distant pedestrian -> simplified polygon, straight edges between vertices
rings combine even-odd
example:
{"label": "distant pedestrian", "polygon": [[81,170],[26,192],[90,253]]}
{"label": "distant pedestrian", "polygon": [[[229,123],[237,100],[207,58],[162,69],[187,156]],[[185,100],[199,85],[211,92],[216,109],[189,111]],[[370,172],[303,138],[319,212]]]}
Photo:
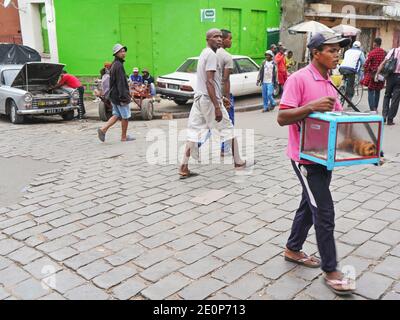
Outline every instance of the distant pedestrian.
{"label": "distant pedestrian", "polygon": [[131,98],[125,70],[123,65],[127,50],[127,47],[123,46],[120,44],[116,44],[113,49],[113,54],[115,58],[110,71],[110,88],[108,96],[112,104],[112,116],[108,121],[103,128],[98,128],[98,136],[101,141],[104,142],[108,129],[112,127],[119,119],[121,122],[121,126],[122,130],[121,141],[131,141],[136,139],[134,137],[127,135],[128,121],[131,116],[130,106]]}
{"label": "distant pedestrian", "polygon": [[370,52],[366,61],[364,65],[364,78],[360,83],[368,88],[368,99],[369,107],[371,111],[377,111],[379,103],[380,97],[380,92],[384,87],[384,81],[379,81],[376,77],[378,68],[384,60],[387,53],[381,48],[382,40],[381,38],[376,38],[373,44],[373,48]]}
{"label": "distant pedestrian", "polygon": [[[231,92],[230,76],[234,68],[234,64],[232,56],[225,50],[231,48],[232,44],[232,35],[229,30],[221,29],[222,37],[222,46],[217,50],[217,54],[218,62],[222,70],[222,81],[221,86],[223,98],[223,106],[227,109],[229,117],[233,125],[235,121],[234,104],[234,98]],[[230,151],[229,144],[225,144],[223,141],[221,148],[221,156],[223,156]]]}
{"label": "distant pedestrian", "polygon": [[286,62],[286,58],[284,52],[285,52],[285,48],[281,46],[278,52],[275,57],[275,61],[277,65],[278,73],[278,82],[280,95],[283,91],[283,87],[288,77],[287,73]]}
{"label": "distant pedestrian", "polygon": [[286,61],[286,66],[288,74],[288,76],[294,72],[295,72],[296,63],[293,57],[293,51],[289,51],[287,52]]}
{"label": "distant pedestrian", "polygon": [[199,143],[204,142],[211,131],[221,137],[222,142],[231,142],[232,152],[234,160],[234,167],[237,169],[243,169],[249,166],[251,163],[242,160],[239,155],[238,143],[235,137],[233,125],[230,119],[227,111],[223,105],[221,85],[222,71],[221,67],[218,62],[216,51],[222,46],[222,32],[218,29],[211,29],[206,33],[207,46],[202,52],[198,60],[197,73],[197,84],[194,98],[194,102],[188,120],[188,137],[185,148],[183,160],[179,169],[179,174],[181,178],[187,178],[194,174],[189,170],[188,163],[191,156],[195,159],[199,160]]}
{"label": "distant pedestrian", "polygon": [[79,100],[78,119],[82,119],[85,118],[86,110],[85,111],[84,98],[84,88],[82,85],[80,80],[76,77],[70,74],[68,74],[66,70],[63,70],[62,73],[61,77],[59,81],[54,87],[54,89],[57,89],[63,87],[67,87],[69,88],[78,90],[79,94]]}
{"label": "distant pedestrian", "polygon": [[259,73],[257,81],[257,85],[261,85],[262,87],[263,104],[263,108],[262,112],[267,112],[274,109],[276,105],[276,103],[273,97],[274,89],[276,85],[277,77],[277,68],[275,63],[273,59],[274,55],[272,51],[270,50],[265,52],[265,59],[262,64]]}
{"label": "distant pedestrian", "polygon": [[398,60],[397,61],[394,72],[389,75],[386,80],[387,82],[384,101],[383,104],[383,110],[382,115],[384,118],[387,125],[394,125],[394,119],[397,113],[399,107],[400,99],[400,47],[394,48],[389,51],[384,60],[379,67],[377,73],[378,75],[382,70],[384,65],[388,60],[393,58]]}
{"label": "distant pedestrian", "polygon": [[142,71],[142,80],[144,84],[149,86],[150,88],[150,93],[153,98],[156,94],[156,90],[154,78],[151,76],[148,70],[149,69],[144,68]]}
{"label": "distant pedestrian", "polygon": [[137,84],[143,84],[143,78],[139,73],[139,69],[136,67],[134,67],[132,73],[129,78],[130,82]]}

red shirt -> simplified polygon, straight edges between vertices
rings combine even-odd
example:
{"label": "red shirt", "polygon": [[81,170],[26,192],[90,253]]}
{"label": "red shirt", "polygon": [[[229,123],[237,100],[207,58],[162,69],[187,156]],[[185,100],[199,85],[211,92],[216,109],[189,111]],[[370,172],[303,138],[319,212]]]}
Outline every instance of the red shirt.
{"label": "red shirt", "polygon": [[63,74],[58,84],[63,86],[67,86],[73,89],[76,89],[82,86],[80,80],[74,76],[69,74]]}

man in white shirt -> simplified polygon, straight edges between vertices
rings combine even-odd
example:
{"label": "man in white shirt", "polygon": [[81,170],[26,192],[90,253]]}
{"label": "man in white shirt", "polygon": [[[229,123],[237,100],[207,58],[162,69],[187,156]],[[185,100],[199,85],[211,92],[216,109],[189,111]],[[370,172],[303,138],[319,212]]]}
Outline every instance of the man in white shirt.
{"label": "man in white shirt", "polygon": [[190,156],[197,160],[199,159],[199,143],[204,142],[210,131],[220,136],[223,142],[231,141],[232,145],[232,151],[235,169],[242,169],[251,165],[240,158],[237,140],[235,136],[232,122],[229,118],[228,112],[223,105],[223,97],[221,88],[222,72],[216,53],[217,49],[221,47],[222,43],[222,32],[218,29],[211,29],[206,33],[207,46],[202,52],[199,58],[197,69],[197,84],[195,92],[194,101],[189,117],[188,124],[188,136],[185,150],[183,160],[179,169],[180,178],[186,178],[192,175],[188,167],[188,164]]}
{"label": "man in white shirt", "polygon": [[344,59],[339,69],[340,73],[342,74],[344,79],[347,83],[345,94],[351,101],[354,95],[355,77],[357,73],[359,73],[361,69],[365,62],[365,56],[361,49],[361,44],[359,41],[355,41],[351,49],[347,50],[345,53]]}

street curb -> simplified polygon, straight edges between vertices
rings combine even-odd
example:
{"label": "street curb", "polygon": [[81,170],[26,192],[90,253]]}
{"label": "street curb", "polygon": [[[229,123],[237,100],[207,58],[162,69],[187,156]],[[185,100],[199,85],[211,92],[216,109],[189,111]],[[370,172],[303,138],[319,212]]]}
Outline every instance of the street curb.
{"label": "street curb", "polygon": [[[181,119],[188,118],[190,113],[190,110],[186,112],[170,113],[166,112],[164,113],[158,113],[156,112],[153,117],[153,119],[162,119],[164,115],[172,115],[173,119]],[[251,111],[260,110],[264,107],[263,106],[262,104],[254,104],[256,105],[252,105],[240,107],[235,108],[235,113],[249,112]],[[141,119],[141,116],[140,111],[134,111],[136,112],[132,112],[134,120],[135,119]],[[100,120],[98,116],[89,116],[86,118],[93,120]]]}

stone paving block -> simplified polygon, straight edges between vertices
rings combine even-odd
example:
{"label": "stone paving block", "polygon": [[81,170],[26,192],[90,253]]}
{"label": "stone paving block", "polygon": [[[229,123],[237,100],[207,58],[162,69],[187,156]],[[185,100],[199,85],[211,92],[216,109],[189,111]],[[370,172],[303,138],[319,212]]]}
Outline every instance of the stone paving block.
{"label": "stone paving block", "polygon": [[151,225],[167,219],[171,217],[171,215],[167,213],[160,211],[144,217],[140,217],[139,215],[136,215],[139,219],[136,221],[145,226],[149,226]]}
{"label": "stone paving block", "polygon": [[12,261],[7,258],[3,257],[0,256],[0,270],[4,269],[13,263],[12,262]]}
{"label": "stone paving block", "polygon": [[245,260],[237,259],[231,262],[230,262],[223,267],[219,269],[212,274],[212,277],[223,281],[227,283],[231,283],[236,280],[238,279],[248,272],[256,267],[256,265]]}
{"label": "stone paving block", "polygon": [[232,225],[225,222],[220,221],[197,231],[197,235],[198,234],[212,238],[221,233],[233,227],[232,226]]}
{"label": "stone paving block", "polygon": [[349,256],[339,262],[339,270],[343,270],[341,269],[344,268],[348,269],[349,267],[354,268],[356,278],[357,277],[358,277],[365,271],[366,271],[371,263],[371,261],[359,257],[353,256]]}
{"label": "stone paving block", "polygon": [[43,279],[63,269],[62,268],[62,267],[52,260],[47,257],[43,257],[28,264],[24,266],[24,269],[36,278],[39,279]]}
{"label": "stone paving block", "polygon": [[213,255],[227,262],[231,261],[240,256],[253,249],[254,247],[250,245],[246,244],[241,241],[237,241],[225,247],[214,252]]}
{"label": "stone paving block", "polygon": [[366,232],[361,230],[353,229],[339,238],[342,241],[351,245],[357,245],[357,246],[362,244],[372,237],[375,234],[368,232]]}
{"label": "stone paving block", "polygon": [[385,208],[389,203],[385,201],[372,199],[374,200],[365,201],[362,205],[361,208],[364,208],[370,210],[379,211]]}
{"label": "stone paving block", "polygon": [[0,300],[4,300],[9,297],[10,297],[10,293],[7,292],[7,290],[6,292],[4,288],[0,287]]}
{"label": "stone paving block", "polygon": [[57,228],[55,228],[43,234],[47,239],[52,240],[59,238],[61,238],[61,237],[75,232],[83,228],[80,225],[73,223]]}
{"label": "stone paving block", "polygon": [[[337,203],[335,207],[336,207],[336,209],[341,211],[348,212],[352,211],[361,205],[360,204],[360,203],[356,201],[346,199]],[[367,209],[369,208],[363,207]]]}
{"label": "stone paving block", "polygon": [[333,300],[336,298],[336,294],[329,289],[323,282],[323,277],[321,276],[316,280],[301,293],[303,293],[309,296],[313,299],[318,300]]}
{"label": "stone paving block", "polygon": [[355,250],[356,247],[339,241],[336,242],[337,257],[339,260],[344,258],[348,255]]}
{"label": "stone paving block", "polygon": [[400,245],[397,246],[393,249],[390,251],[390,254],[395,256],[400,257]]}
{"label": "stone paving block", "polygon": [[220,234],[213,238],[206,241],[205,240],[205,244],[212,246],[213,246],[220,249],[242,238],[243,236],[235,232],[231,231],[227,231],[221,234]]}
{"label": "stone paving block", "polygon": [[249,209],[251,206],[250,204],[239,201],[237,201],[227,206],[224,206],[222,209],[223,211],[231,213],[236,213],[242,211],[249,211],[245,209]]}
{"label": "stone paving block", "polygon": [[181,213],[170,218],[167,220],[177,225],[180,225],[190,221],[196,220],[195,219],[202,215],[200,212],[194,211],[190,211],[182,213]]}
{"label": "stone paving block", "polygon": [[109,299],[109,295],[107,294],[102,290],[90,284],[86,284],[81,286],[80,286],[73,289],[69,291],[65,294],[65,297],[70,300],[105,300]]}
{"label": "stone paving block", "polygon": [[169,232],[176,235],[177,237],[181,237],[188,234],[191,234],[202,228],[206,227],[206,225],[202,223],[195,220],[196,221],[191,221],[175,227],[175,228],[169,230],[168,232]]}
{"label": "stone paving block", "polygon": [[87,280],[90,280],[100,275],[105,272],[109,271],[113,267],[105,262],[106,261],[100,260],[98,260],[85,266],[77,270],[77,273],[83,277]]}
{"label": "stone paving block", "polygon": [[199,278],[204,276],[225,264],[222,261],[217,259],[213,257],[206,257],[194,263],[181,269],[180,270],[181,273],[193,279],[199,279]]}
{"label": "stone paving block", "polygon": [[118,238],[128,234],[133,233],[143,228],[143,225],[140,224],[134,221],[116,228],[110,229],[112,230],[107,231],[108,234],[114,237]]}
{"label": "stone paving block", "polygon": [[167,230],[174,228],[176,226],[172,223],[167,221],[162,221],[147,227],[141,228],[138,232],[145,237],[150,237]]}
{"label": "stone paving block", "polygon": [[167,243],[167,246],[177,251],[181,251],[193,246],[199,243],[204,241],[206,238],[202,236],[195,234],[190,234],[185,236],[171,242]]}
{"label": "stone paving block", "polygon": [[111,265],[115,266],[119,266],[124,264],[134,259],[139,256],[145,252],[145,250],[142,246],[138,245],[131,245],[133,246],[124,249],[118,252],[113,255],[106,257],[105,260],[109,262]]}
{"label": "stone paving block", "polygon": [[107,213],[111,212],[114,208],[115,207],[111,205],[106,203],[104,204],[98,205],[94,207],[84,210],[82,212],[85,216],[90,217],[98,215],[98,214]]}
{"label": "stone paving block", "polygon": [[168,199],[161,201],[165,204],[169,206],[172,206],[177,205],[188,201],[192,198],[190,196],[184,195],[177,195],[179,196],[169,197]]}
{"label": "stone paving block", "polygon": [[248,298],[252,295],[266,286],[269,282],[268,280],[255,274],[249,274],[228,287],[224,289],[224,292],[236,298],[243,300]]}
{"label": "stone paving block", "polygon": [[257,268],[256,271],[258,274],[262,275],[266,278],[272,279],[275,280],[282,276],[284,274],[295,268],[296,266],[295,264],[285,261],[283,256],[279,255],[266,262],[266,263]]}
{"label": "stone paving block", "polygon": [[23,265],[25,265],[43,256],[44,255],[40,252],[34,249],[25,246],[21,248],[8,255],[8,258],[17,262]]}
{"label": "stone paving block", "polygon": [[370,299],[379,299],[387,290],[393,283],[393,279],[380,275],[370,272],[365,272],[360,278],[357,282],[357,288],[356,290],[357,294]]}
{"label": "stone paving block", "polygon": [[23,245],[21,242],[11,239],[3,239],[5,240],[0,240],[0,255],[4,255],[3,256],[7,255],[12,252],[24,246]]}
{"label": "stone paving block", "polygon": [[223,219],[232,215],[231,213],[225,212],[221,210],[217,210],[215,211],[211,211],[211,212],[207,214],[203,214],[195,220],[204,224],[211,225]]}
{"label": "stone paving block", "polygon": [[281,218],[272,223],[268,225],[267,226],[268,229],[271,229],[278,232],[283,232],[287,231],[291,229],[293,223],[292,220],[287,219],[285,218]]}
{"label": "stone paving block", "polygon": [[202,243],[200,243],[190,248],[183,251],[179,252],[175,255],[177,259],[181,260],[187,264],[191,264],[196,261],[201,259],[215,251],[215,248],[206,245]]}
{"label": "stone paving block", "polygon": [[386,294],[382,297],[382,300],[400,300],[400,294],[392,292],[390,292]]}
{"label": "stone paving block", "polygon": [[137,210],[135,212],[140,215],[143,216],[147,216],[153,213],[161,211],[164,211],[170,214],[174,215],[191,209],[195,207],[195,205],[193,204],[189,204],[189,206],[187,202],[170,207],[169,207],[165,205],[157,204],[153,204]]}
{"label": "stone paving block", "polygon": [[163,232],[155,235],[149,238],[144,239],[139,243],[146,247],[152,249],[168,243],[180,237],[179,235],[173,233],[172,230],[168,230],[170,231]]}
{"label": "stone paving block", "polygon": [[13,226],[18,225],[27,221],[28,220],[30,220],[30,217],[27,215],[22,215],[14,218],[8,218],[0,222],[0,229],[4,230],[5,229]]}
{"label": "stone paving block", "polygon": [[268,243],[265,243],[265,244],[252,250],[247,253],[243,255],[243,258],[256,263],[258,264],[262,264],[273,257],[281,253],[282,249],[276,246],[272,245]]}
{"label": "stone paving block", "polygon": [[284,275],[284,276],[271,285],[266,288],[266,293],[274,299],[281,300],[285,300],[292,299],[309,284],[309,283],[301,279],[293,277],[289,275]]}
{"label": "stone paving block", "polygon": [[43,286],[40,282],[36,280],[31,278],[16,285],[12,290],[12,295],[18,298],[18,299],[27,300],[36,300],[50,293],[50,288]]}
{"label": "stone paving block", "polygon": [[91,250],[86,252],[80,253],[80,254],[68,259],[63,262],[66,266],[73,269],[73,270],[77,270],[83,266],[84,266],[94,261],[109,255],[108,253],[104,251],[95,250]]}
{"label": "stone paving block", "polygon": [[184,265],[183,263],[176,260],[172,258],[169,258],[156,264],[140,273],[140,276],[145,279],[150,281],[155,282],[161,279],[169,274],[174,272],[182,268]]}
{"label": "stone paving block", "polygon": [[134,279],[131,279],[113,288],[113,296],[117,299],[122,300],[126,300],[130,299],[135,296],[139,293],[144,289],[146,288],[146,284],[145,284],[138,280]]}
{"label": "stone paving block", "polygon": [[400,258],[392,256],[388,256],[372,270],[375,273],[382,274],[382,275],[390,277],[396,280],[400,279]]}
{"label": "stone paving block", "polygon": [[227,285],[223,282],[215,279],[209,278],[204,278],[200,280],[195,282],[194,282],[188,286],[178,293],[180,297],[186,300],[204,300],[212,294],[223,288],[223,287]]}
{"label": "stone paving block", "polygon": [[260,219],[269,223],[272,223],[284,217],[288,214],[286,211],[277,209],[275,208],[268,208],[260,212],[258,212],[256,217],[259,219]]}
{"label": "stone paving block", "polygon": [[251,234],[246,236],[242,239],[243,242],[257,246],[259,246],[267,242],[268,240],[273,238],[279,234],[279,233],[266,228],[262,228]]}
{"label": "stone paving block", "polygon": [[233,225],[238,225],[254,217],[255,215],[254,213],[250,213],[245,211],[241,212],[239,212],[234,214],[230,214],[222,220],[225,222],[229,223]]}
{"label": "stone paving block", "polygon": [[345,214],[344,217],[351,219],[357,220],[359,221],[363,221],[374,215],[376,212],[374,211],[358,208]]}
{"label": "stone paving block", "polygon": [[79,213],[74,213],[76,214],[69,214],[65,216],[60,217],[60,218],[49,221],[49,224],[54,227],[60,227],[73,222],[78,221],[84,218],[85,218],[85,216]]}
{"label": "stone paving block", "polygon": [[357,226],[356,228],[362,230],[374,233],[377,233],[383,229],[388,225],[388,222],[383,221],[381,220],[370,218],[369,218]]}
{"label": "stone paving block", "polygon": [[341,217],[335,221],[335,230],[343,233],[347,233],[360,223],[360,221],[347,218],[343,217]]}
{"label": "stone paving block", "polygon": [[114,268],[107,272],[100,275],[92,280],[97,286],[104,289],[108,289],[114,286],[131,277],[137,273],[137,271],[133,266],[123,265],[125,266],[121,266]]}
{"label": "stone paving block", "polygon": [[369,240],[355,250],[353,254],[359,256],[369,259],[372,259],[377,260],[381,257],[385,255],[390,249],[390,246],[377,242]]}
{"label": "stone paving block", "polygon": [[172,274],[167,277],[163,279],[141,291],[141,294],[145,297],[152,300],[162,300],[168,297],[177,292],[189,284],[190,284],[190,279],[178,274]]}
{"label": "stone paving block", "polygon": [[117,217],[115,217],[105,221],[108,225],[115,227],[119,227],[136,220],[141,217],[140,216],[132,212],[130,212]]}
{"label": "stone paving block", "polygon": [[6,287],[10,287],[25,280],[29,278],[30,276],[28,273],[18,266],[14,264],[11,264],[6,268],[0,271],[0,284],[1,284]]}
{"label": "stone paving block", "polygon": [[397,244],[400,243],[400,231],[397,231],[389,229],[385,229],[371,239],[385,244],[393,245],[392,246]]}
{"label": "stone paving block", "polygon": [[79,254],[79,251],[69,247],[66,247],[59,250],[55,251],[54,251],[50,253],[49,254],[50,257],[57,261],[63,261],[69,258]]}
{"label": "stone paving block", "polygon": [[222,294],[218,293],[216,294],[211,296],[206,299],[209,300],[233,300],[235,299],[225,294]]}
{"label": "stone paving block", "polygon": [[260,228],[264,227],[266,223],[264,221],[257,219],[253,219],[255,218],[246,221],[241,224],[240,224],[234,228],[233,227],[233,231],[240,233],[244,233],[248,235],[253,233],[260,229]]}
{"label": "stone paving block", "polygon": [[161,247],[158,248],[149,250],[141,255],[133,261],[133,263],[143,268],[148,268],[153,265],[159,262],[164,260],[173,255],[174,255],[174,251]]}
{"label": "stone paving block", "polygon": [[397,221],[393,223],[388,226],[389,228],[395,230],[400,231],[400,220]]}

